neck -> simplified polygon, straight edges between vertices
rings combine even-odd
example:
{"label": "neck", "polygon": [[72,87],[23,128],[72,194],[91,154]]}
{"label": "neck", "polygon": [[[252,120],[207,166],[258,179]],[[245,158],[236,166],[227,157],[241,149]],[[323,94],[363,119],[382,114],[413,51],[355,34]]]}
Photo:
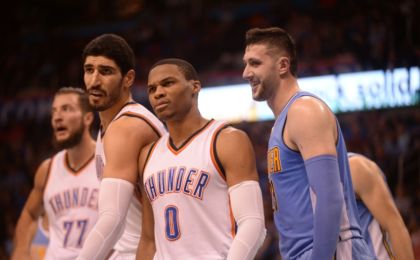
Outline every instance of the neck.
{"label": "neck", "polygon": [[280,84],[278,88],[277,88],[275,93],[271,98],[267,99],[267,103],[268,105],[271,109],[275,116],[276,119],[287,104],[288,102],[300,89],[297,82],[297,79],[293,77],[289,77],[284,79],[280,82]]}
{"label": "neck", "polygon": [[75,146],[71,148],[67,149],[67,153],[68,159],[70,166],[74,169],[79,169],[94,155],[95,151],[95,143],[91,137],[88,131],[85,131],[85,132],[80,143]]}
{"label": "neck", "polygon": [[166,122],[167,124],[168,131],[172,140],[173,144],[178,147],[183,144],[185,140],[198,130],[204,126],[209,120],[203,118],[198,110],[196,112],[189,114],[191,115],[186,116],[179,120],[171,120]]}
{"label": "neck", "polygon": [[103,131],[105,131],[110,123],[118,113],[124,106],[127,103],[133,101],[133,100],[129,94],[127,97],[121,98],[114,104],[109,108],[103,111],[99,111],[99,115]]}

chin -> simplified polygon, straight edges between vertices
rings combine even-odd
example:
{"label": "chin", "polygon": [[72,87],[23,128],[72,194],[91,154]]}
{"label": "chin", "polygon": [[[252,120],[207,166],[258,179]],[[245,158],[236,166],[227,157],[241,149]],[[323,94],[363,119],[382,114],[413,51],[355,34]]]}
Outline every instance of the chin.
{"label": "chin", "polygon": [[258,101],[264,101],[267,99],[262,95],[261,95],[255,94],[257,95],[252,95],[253,100]]}
{"label": "chin", "polygon": [[92,103],[90,104],[92,108],[96,111],[100,111],[99,112],[107,110],[110,106],[107,104],[96,103]]}

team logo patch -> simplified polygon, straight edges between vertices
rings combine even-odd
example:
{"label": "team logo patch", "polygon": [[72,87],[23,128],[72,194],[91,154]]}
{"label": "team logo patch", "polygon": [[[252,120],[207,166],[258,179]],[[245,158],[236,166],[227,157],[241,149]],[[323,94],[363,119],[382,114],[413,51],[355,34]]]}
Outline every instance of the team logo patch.
{"label": "team logo patch", "polygon": [[268,151],[267,156],[267,162],[268,174],[271,174],[276,172],[280,172],[281,170],[280,152],[278,147],[276,146],[274,147]]}

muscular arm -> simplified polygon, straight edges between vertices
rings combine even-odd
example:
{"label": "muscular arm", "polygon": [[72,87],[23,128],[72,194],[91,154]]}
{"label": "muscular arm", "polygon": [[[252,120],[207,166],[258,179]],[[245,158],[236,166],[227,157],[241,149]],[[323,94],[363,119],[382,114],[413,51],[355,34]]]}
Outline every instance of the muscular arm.
{"label": "muscular arm", "polygon": [[395,258],[396,259],[414,259],[413,250],[410,238],[408,231],[398,210],[393,201],[392,197],[384,180],[381,175],[381,171],[375,163],[364,157],[360,156],[354,156],[349,159],[353,185],[356,194],[363,202],[367,207],[373,216],[378,222],[381,227],[388,233]]}
{"label": "muscular arm", "polygon": [[340,180],[336,149],[337,131],[335,118],[332,113],[324,103],[312,97],[301,97],[289,109],[284,135],[285,142],[291,148],[300,152],[305,162],[305,168],[307,173],[309,184],[316,197],[316,203],[313,223],[314,227],[313,242],[312,259],[332,259],[335,252],[339,234],[341,214],[344,201],[342,186]]}
{"label": "muscular arm", "polygon": [[33,225],[37,225],[37,219],[41,214],[43,210],[43,195],[44,191],[50,163],[50,159],[47,159],[41,164],[37,170],[35,175],[34,186],[26,202],[22,211],[15,230],[14,245],[14,249],[12,255],[12,260],[17,259],[30,259],[30,248],[36,229],[28,229],[31,231],[29,233],[27,228]]}
{"label": "muscular arm", "polygon": [[138,177],[138,160],[141,149],[149,143],[157,139],[157,136],[148,124],[138,118],[124,117],[119,119],[109,126],[106,133],[103,141],[106,160],[98,200],[98,205],[99,217],[94,227],[87,237],[78,259],[103,259],[118,240],[122,234],[125,223],[125,219]]}
{"label": "muscular arm", "polygon": [[254,153],[250,140],[244,132],[232,128],[228,128],[221,131],[217,140],[216,149],[221,163],[225,171],[227,183],[229,187],[229,193],[231,204],[233,214],[238,226],[238,231],[233,241],[227,257],[228,260],[241,259],[253,259],[258,249],[264,241],[266,231],[265,226],[261,191],[259,186]]}
{"label": "muscular arm", "polygon": [[142,151],[139,160],[139,183],[141,192],[142,200],[142,231],[141,236],[137,250],[136,259],[141,260],[152,260],[156,251],[154,232],[154,219],[153,214],[152,207],[144,189],[143,179],[143,175],[144,167],[146,162],[147,156],[151,148],[152,144],[145,147]]}

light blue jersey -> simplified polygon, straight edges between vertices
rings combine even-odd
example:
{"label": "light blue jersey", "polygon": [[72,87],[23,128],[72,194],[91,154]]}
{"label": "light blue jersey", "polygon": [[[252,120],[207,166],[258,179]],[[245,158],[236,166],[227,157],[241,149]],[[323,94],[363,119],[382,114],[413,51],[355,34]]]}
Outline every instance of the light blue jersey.
{"label": "light blue jersey", "polygon": [[[386,235],[382,230],[379,224],[375,219],[361,199],[356,199],[362,234],[366,242],[370,249],[374,252],[376,257],[380,260],[386,260],[393,259],[392,253]],[[359,154],[348,152],[348,158],[355,156],[364,156]],[[385,177],[382,173],[382,176],[385,180]]]}
{"label": "light blue jersey", "polygon": [[[280,251],[283,259],[300,259],[309,257],[313,246],[313,236],[314,228],[313,224],[316,196],[310,188],[304,161],[300,153],[291,149],[284,144],[283,137],[283,131],[288,111],[291,105],[299,98],[303,96],[310,96],[320,99],[309,92],[298,92],[291,99],[276,120],[270,137],[268,149],[268,172],[271,192],[273,201],[274,219],[276,227],[279,233],[280,247]],[[340,228],[340,233],[339,237],[340,241],[349,241],[345,247],[346,255],[337,253],[337,258],[344,259],[372,259],[370,257],[358,257],[360,251],[367,251],[367,256],[371,256],[370,252],[363,240],[359,223],[356,203],[352,185],[345,143],[337,120],[338,141],[336,147],[338,164],[343,191],[345,204],[343,207]],[[337,246],[337,250],[343,246]]]}

